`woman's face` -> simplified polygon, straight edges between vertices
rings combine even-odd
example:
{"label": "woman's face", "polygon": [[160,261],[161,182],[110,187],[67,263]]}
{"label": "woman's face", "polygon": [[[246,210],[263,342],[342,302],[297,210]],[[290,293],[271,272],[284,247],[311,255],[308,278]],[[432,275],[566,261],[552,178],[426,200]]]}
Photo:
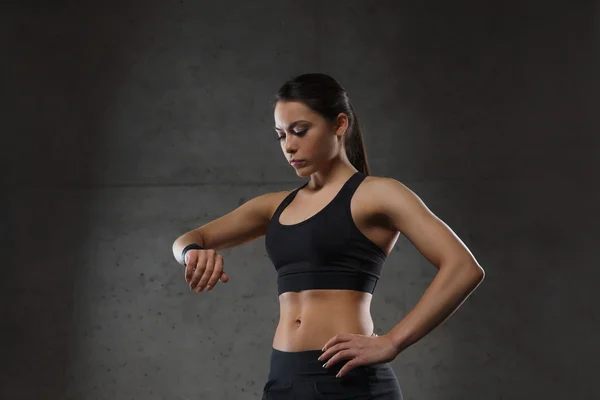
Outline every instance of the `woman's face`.
{"label": "woman's face", "polygon": [[294,101],[278,101],[274,110],[275,130],[283,152],[288,163],[292,160],[302,160],[297,164],[291,164],[296,170],[297,175],[304,177],[309,176],[338,156],[341,148],[342,136],[346,130],[348,122],[346,115],[342,113],[338,115],[337,125],[331,123],[302,103]]}

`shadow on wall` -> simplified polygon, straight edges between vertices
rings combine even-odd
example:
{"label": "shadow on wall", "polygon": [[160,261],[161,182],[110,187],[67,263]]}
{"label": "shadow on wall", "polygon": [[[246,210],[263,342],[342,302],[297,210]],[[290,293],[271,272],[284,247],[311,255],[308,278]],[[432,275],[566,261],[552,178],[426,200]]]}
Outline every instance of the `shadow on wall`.
{"label": "shadow on wall", "polygon": [[92,201],[93,168],[102,147],[104,112],[119,84],[117,77],[123,76],[120,53],[123,36],[105,15],[89,5],[62,7],[54,3],[40,3],[38,8],[20,4],[6,7],[2,15],[3,36],[1,44],[5,60],[10,60],[3,91],[12,95],[2,106],[5,113],[1,151],[2,194],[0,198],[0,246],[4,272],[0,285],[2,325],[1,340],[3,344],[0,397],[8,399],[42,398],[47,399],[68,399],[69,361],[73,351],[74,290],[81,270]]}

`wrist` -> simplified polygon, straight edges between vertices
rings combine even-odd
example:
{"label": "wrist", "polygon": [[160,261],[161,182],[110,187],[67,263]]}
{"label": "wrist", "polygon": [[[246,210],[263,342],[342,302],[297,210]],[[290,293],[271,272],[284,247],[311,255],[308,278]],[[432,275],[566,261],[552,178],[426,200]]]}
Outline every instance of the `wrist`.
{"label": "wrist", "polygon": [[397,352],[399,353],[406,349],[411,344],[410,337],[406,334],[395,332],[392,328],[392,330],[384,335],[389,338]]}
{"label": "wrist", "polygon": [[182,255],[183,265],[186,266],[186,253],[190,250],[194,249],[201,250],[205,249],[196,243],[191,243],[184,247],[181,254]]}

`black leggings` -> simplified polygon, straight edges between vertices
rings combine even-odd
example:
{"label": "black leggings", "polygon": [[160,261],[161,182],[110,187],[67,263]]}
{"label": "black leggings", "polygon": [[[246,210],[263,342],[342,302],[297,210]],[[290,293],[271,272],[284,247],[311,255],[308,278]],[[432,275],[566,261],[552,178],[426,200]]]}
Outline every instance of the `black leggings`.
{"label": "black leggings", "polygon": [[343,360],[328,368],[324,368],[318,358],[322,354],[321,350],[312,350],[296,352],[285,352],[272,348],[268,378],[263,390],[262,400],[291,400],[344,399],[365,400],[369,399],[386,400],[402,400],[402,393],[396,377],[392,369],[388,363],[383,363],[356,367],[340,378],[334,377],[348,360]]}

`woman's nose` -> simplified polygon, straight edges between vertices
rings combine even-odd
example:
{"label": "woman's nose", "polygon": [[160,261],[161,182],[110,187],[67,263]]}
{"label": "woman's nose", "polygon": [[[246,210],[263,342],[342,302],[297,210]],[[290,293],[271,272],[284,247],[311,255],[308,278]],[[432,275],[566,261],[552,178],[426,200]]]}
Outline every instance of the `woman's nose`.
{"label": "woman's nose", "polygon": [[295,152],[297,149],[297,147],[294,141],[288,138],[285,143],[285,151],[290,154]]}

